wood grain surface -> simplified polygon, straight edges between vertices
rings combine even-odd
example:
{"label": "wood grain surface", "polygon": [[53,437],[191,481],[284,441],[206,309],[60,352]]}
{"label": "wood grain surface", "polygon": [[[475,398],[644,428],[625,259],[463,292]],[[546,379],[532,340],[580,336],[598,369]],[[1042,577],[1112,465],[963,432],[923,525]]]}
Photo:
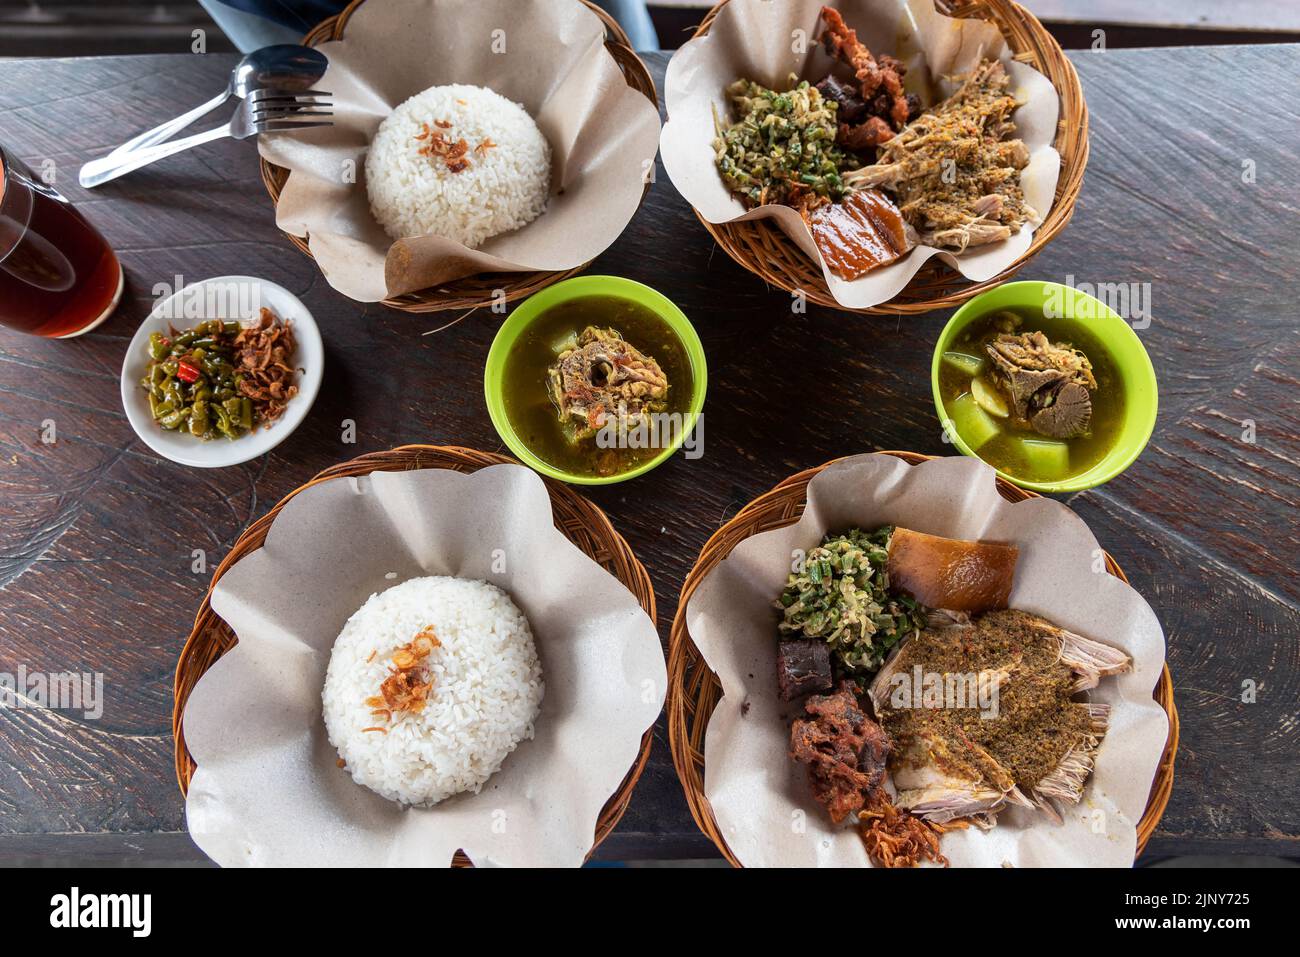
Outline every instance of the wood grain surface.
{"label": "wood grain surface", "polygon": [[[106,690],[102,717],[10,707],[0,711],[0,859],[196,860],[171,767],[170,717],[172,668],[212,569],[244,526],[321,468],[363,452],[415,441],[502,449],[482,402],[481,368],[500,318],[482,310],[436,332],[455,316],[417,317],[344,300],[276,231],[251,144],[227,142],[190,152],[87,194],[75,184],[79,164],[220,88],[233,57],[179,56],[0,62],[0,141],[29,164],[54,161],[60,187],[110,237],[128,272],[125,304],[106,325],[77,341],[51,342],[0,329],[0,671],[102,671]],[[1068,499],[1155,609],[1165,627],[1183,732],[1174,797],[1147,854],[1300,853],[1300,788],[1296,788],[1300,671],[1297,503],[1300,498],[1300,332],[1296,300],[1300,239],[1293,159],[1300,151],[1300,48],[1279,46],[1073,53],[1092,112],[1093,151],[1079,207],[1069,228],[1021,273],[1023,278],[1149,284],[1153,321],[1139,332],[1157,367],[1162,397],[1157,433],[1140,461],[1109,485]],[[884,448],[947,453],[928,390],[929,357],[945,315],[891,319],[792,309],[788,295],[765,287],[715,248],[660,168],[646,205],[590,272],[619,274],[656,286],[682,306],[702,335],[711,370],[704,458],[678,458],[637,481],[591,492],[652,573],[665,636],[681,583],[703,541],[744,503],[793,472],[848,453]],[[221,471],[190,470],[161,460],[135,439],[119,404],[122,351],[161,285],[232,273],[256,273],[294,290],[314,313],[326,340],[325,384],[309,418],[291,438],[263,459]],[[620,828],[600,850],[604,858],[712,856],[712,846],[693,828],[662,739]],[[356,444],[343,444],[344,420],[356,422]],[[667,56],[648,57],[659,82]],[[206,571],[193,572],[196,548],[204,552]]]}

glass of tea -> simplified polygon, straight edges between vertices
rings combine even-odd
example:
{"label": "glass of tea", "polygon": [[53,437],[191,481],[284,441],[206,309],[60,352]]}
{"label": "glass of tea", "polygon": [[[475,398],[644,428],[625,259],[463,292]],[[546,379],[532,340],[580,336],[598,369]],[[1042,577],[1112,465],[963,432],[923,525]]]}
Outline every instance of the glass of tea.
{"label": "glass of tea", "polygon": [[123,272],[116,256],[101,234],[61,195],[35,175],[4,148],[0,146],[0,325],[44,337],[69,338],[93,329],[111,315],[120,300],[123,287]]}

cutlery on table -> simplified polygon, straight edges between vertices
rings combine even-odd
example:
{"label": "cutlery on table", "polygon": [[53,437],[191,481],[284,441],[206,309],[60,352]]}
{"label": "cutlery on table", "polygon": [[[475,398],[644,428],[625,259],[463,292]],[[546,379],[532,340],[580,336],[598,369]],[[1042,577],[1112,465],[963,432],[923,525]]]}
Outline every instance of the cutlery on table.
{"label": "cutlery on table", "polygon": [[286,132],[332,125],[332,120],[315,119],[333,115],[329,93],[313,91],[296,94],[258,88],[239,104],[230,122],[223,126],[178,140],[164,142],[118,155],[111,154],[86,163],[80,171],[79,182],[83,187],[92,188],[159,160],[199,145],[227,137],[243,139],[262,133]]}
{"label": "cutlery on table", "polygon": [[328,57],[313,48],[294,44],[280,44],[261,48],[246,55],[232,69],[226,90],[207,102],[127,141],[107,155],[115,156],[163,142],[198,119],[221,106],[232,96],[245,100],[256,89],[273,89],[290,93],[307,93],[323,76],[328,66]]}

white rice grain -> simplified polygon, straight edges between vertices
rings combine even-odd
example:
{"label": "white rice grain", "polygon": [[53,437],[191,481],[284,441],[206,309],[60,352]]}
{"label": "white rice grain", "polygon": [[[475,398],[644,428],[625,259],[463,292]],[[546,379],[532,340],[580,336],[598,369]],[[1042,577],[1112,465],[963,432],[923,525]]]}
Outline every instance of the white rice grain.
{"label": "white rice grain", "polygon": [[[478,791],[521,741],[532,737],[544,690],[541,668],[528,621],[506,593],[490,583],[445,577],[423,577],[404,582],[372,596],[348,621],[333,646],[323,693],[324,718],[328,735],[355,781],[391,800],[413,805],[430,805],[463,791]],[[434,684],[425,708],[418,714],[373,715],[365,700],[376,695],[389,672],[392,653],[430,625],[441,643],[425,660]],[[388,733],[363,729],[384,726]]]}
{"label": "white rice grain", "polygon": [[[383,121],[372,141],[365,162],[366,183],[372,212],[391,238],[398,239],[434,234],[474,248],[495,235],[522,227],[537,218],[545,209],[549,192],[551,151],[545,138],[524,107],[488,89],[466,84],[433,87],[404,101]],[[452,173],[441,158],[419,154],[427,140],[417,139],[426,123],[454,142],[463,138],[469,147],[467,169]],[[495,146],[476,151],[477,145],[489,141]],[[445,128],[433,126],[436,121],[451,124]]]}

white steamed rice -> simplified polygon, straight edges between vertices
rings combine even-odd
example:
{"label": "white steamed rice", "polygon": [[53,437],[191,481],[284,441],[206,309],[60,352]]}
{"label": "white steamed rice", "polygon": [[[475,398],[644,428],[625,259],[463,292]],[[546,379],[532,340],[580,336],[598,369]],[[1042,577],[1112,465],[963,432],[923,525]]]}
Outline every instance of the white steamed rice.
{"label": "white steamed rice", "polygon": [[[392,800],[411,805],[432,804],[463,791],[478,791],[521,741],[532,737],[544,690],[541,668],[528,621],[506,593],[490,583],[446,577],[415,578],[373,595],[348,621],[333,646],[323,693],[324,717],[328,735],[355,781]],[[376,695],[389,672],[392,651],[412,640],[425,627],[431,625],[441,644],[426,659],[434,684],[423,712],[394,714],[391,722],[373,714],[365,699]],[[388,727],[388,733],[362,731],[375,725]]]}
{"label": "white steamed rice", "polygon": [[[365,163],[366,182],[372,213],[393,239],[436,234],[473,247],[496,235],[527,225],[544,211],[549,193],[551,150],[545,138],[524,107],[488,89],[466,84],[433,87],[404,101],[383,121],[372,141]],[[432,128],[436,120],[452,124],[444,132],[452,142],[463,138],[469,147],[469,168],[452,173],[441,159],[419,154],[424,142],[416,139],[427,122]],[[489,138],[495,146],[477,154],[475,147]]]}

